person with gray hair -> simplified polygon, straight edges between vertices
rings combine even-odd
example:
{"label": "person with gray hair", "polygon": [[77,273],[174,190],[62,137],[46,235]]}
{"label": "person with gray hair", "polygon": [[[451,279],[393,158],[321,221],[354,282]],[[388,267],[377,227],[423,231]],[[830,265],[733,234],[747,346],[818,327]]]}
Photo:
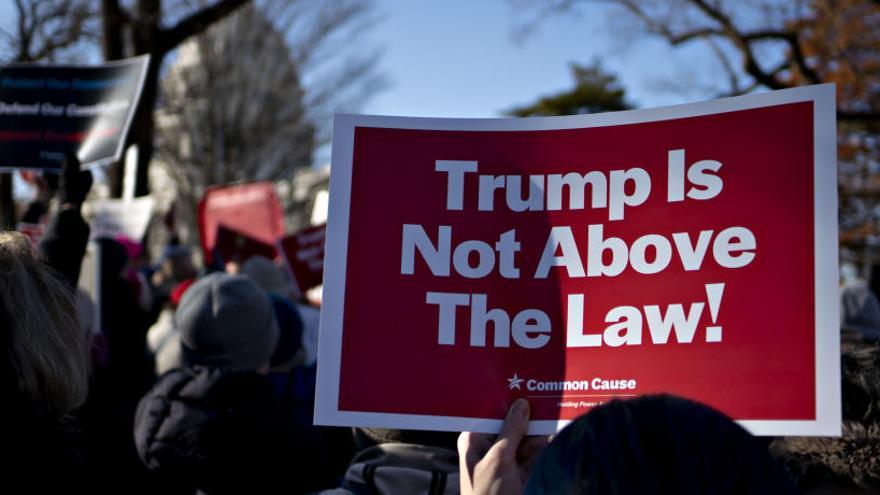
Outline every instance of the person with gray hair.
{"label": "person with gray hair", "polygon": [[840,270],[840,304],[841,330],[857,336],[865,340],[876,342],[880,339],[880,303],[865,281],[859,278],[856,267],[850,263],[842,263]]}
{"label": "person with gray hair", "polygon": [[[47,266],[25,236],[15,232],[2,232],[0,236],[0,325],[4,355],[0,365],[0,378],[3,400],[3,445],[12,454],[4,464],[5,472],[28,478],[28,490],[35,492],[53,491],[63,485],[66,490],[76,485],[84,460],[77,441],[78,429],[74,427],[70,413],[83,404],[88,392],[89,370],[89,341],[78,317],[72,288]],[[29,475],[49,472],[51,477]]]}
{"label": "person with gray hair", "polygon": [[78,491],[86,485],[83,473],[86,462],[83,434],[79,419],[73,416],[86,400],[89,390],[90,364],[90,339],[83,327],[76,308],[75,288],[90,229],[80,215],[80,207],[91,186],[91,173],[81,171],[75,155],[67,154],[59,178],[59,209],[51,218],[38,252],[27,237],[17,232],[0,232],[0,337],[4,354],[0,364],[0,386],[3,400],[1,417],[3,445],[11,455],[4,463],[4,474],[27,481],[28,492],[45,493]]}

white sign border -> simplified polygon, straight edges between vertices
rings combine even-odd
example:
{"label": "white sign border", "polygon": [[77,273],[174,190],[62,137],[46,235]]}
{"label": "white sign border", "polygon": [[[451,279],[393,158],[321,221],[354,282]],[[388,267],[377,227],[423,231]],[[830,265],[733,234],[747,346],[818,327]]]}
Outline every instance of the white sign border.
{"label": "white sign border", "polygon": [[[813,102],[814,265],[815,283],[816,420],[742,420],[737,422],[755,435],[840,436],[841,430],[838,253],[837,153],[835,85],[823,84],[689,104],[639,110],[561,117],[474,119],[425,118],[338,114],[334,116],[330,187],[330,199],[327,228],[323,297],[319,336],[317,382],[314,421],[316,425],[369,427],[498,433],[503,422],[499,419],[345,411],[339,409],[339,391],[354,138],[355,127],[468,131],[514,131],[555,130],[611,126],[659,121],[724,113],[808,101]],[[528,434],[553,434],[571,421],[531,421]]]}

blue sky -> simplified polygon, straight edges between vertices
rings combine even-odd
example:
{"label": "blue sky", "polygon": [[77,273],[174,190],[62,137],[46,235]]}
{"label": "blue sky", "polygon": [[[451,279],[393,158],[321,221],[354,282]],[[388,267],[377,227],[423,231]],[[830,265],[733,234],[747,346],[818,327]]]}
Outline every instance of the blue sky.
{"label": "blue sky", "polygon": [[492,117],[513,106],[571,86],[569,62],[589,63],[598,56],[607,70],[618,75],[632,101],[640,106],[658,106],[708,98],[706,91],[670,92],[659,88],[666,81],[710,80],[717,69],[698,47],[673,50],[661,41],[645,37],[633,39],[622,30],[607,7],[597,2],[575,15],[557,15],[546,19],[527,37],[521,39],[514,36],[528,13],[514,8],[513,2],[505,0],[376,0],[380,20],[366,38],[384,50],[381,66],[392,85],[361,108],[364,113],[421,116],[459,117]]}

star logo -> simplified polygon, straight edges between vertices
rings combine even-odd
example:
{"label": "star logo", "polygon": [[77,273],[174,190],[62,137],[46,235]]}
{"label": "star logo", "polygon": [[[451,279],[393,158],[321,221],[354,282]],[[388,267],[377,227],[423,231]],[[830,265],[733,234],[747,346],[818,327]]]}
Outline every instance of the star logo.
{"label": "star logo", "polygon": [[513,377],[507,379],[508,383],[508,389],[511,390],[516,389],[521,391],[521,385],[524,380],[518,376],[515,372]]}

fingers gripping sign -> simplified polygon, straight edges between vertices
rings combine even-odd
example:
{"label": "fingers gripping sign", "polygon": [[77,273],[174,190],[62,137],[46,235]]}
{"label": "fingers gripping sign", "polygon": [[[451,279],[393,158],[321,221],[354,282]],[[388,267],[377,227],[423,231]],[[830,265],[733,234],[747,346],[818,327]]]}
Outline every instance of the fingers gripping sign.
{"label": "fingers gripping sign", "polygon": [[465,495],[512,494],[522,494],[533,463],[538,453],[550,441],[548,436],[526,437],[529,422],[530,408],[527,400],[520,398],[514,402],[508,410],[500,434],[494,439],[492,435],[467,432],[461,434],[458,443],[460,466],[461,493]]}

